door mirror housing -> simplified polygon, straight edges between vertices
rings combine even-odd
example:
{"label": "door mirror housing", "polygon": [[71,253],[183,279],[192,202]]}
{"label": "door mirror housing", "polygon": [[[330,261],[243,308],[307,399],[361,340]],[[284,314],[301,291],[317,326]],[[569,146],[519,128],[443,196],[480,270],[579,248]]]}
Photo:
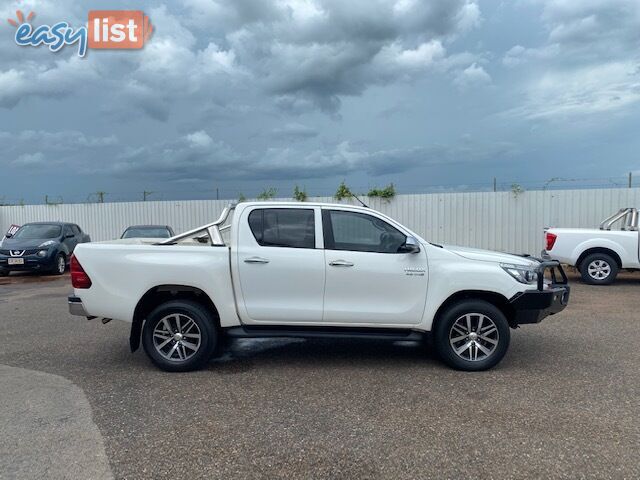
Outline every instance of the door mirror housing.
{"label": "door mirror housing", "polygon": [[5,239],[6,238],[8,239],[13,237],[13,234],[12,233],[8,233],[8,231],[5,235]]}
{"label": "door mirror housing", "polygon": [[421,251],[419,241],[414,237],[408,236],[405,241],[405,242],[400,248],[400,252],[405,253],[418,253]]}

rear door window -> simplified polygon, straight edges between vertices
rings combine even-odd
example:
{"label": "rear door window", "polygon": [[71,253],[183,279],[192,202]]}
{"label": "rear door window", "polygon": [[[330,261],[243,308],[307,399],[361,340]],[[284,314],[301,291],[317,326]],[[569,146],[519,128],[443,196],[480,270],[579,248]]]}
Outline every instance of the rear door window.
{"label": "rear door window", "polygon": [[253,210],[249,215],[248,221],[251,230],[258,244],[266,247],[315,248],[315,227],[314,210],[294,208],[267,208]]}

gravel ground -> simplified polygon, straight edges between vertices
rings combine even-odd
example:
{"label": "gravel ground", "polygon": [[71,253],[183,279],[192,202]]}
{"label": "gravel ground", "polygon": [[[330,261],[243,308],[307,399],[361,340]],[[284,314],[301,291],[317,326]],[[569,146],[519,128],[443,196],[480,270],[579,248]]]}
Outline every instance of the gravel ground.
{"label": "gravel ground", "polygon": [[[490,372],[466,373],[449,370],[413,342],[392,344],[369,341],[239,341],[230,352],[198,373],[168,374],[153,368],[141,351],[132,355],[128,350],[128,325],[115,321],[105,325],[67,315],[68,277],[41,281],[30,276],[2,279],[0,286],[0,320],[4,337],[0,351],[0,364],[64,377],[83,392],[90,405],[93,422],[97,428],[114,478],[265,478],[412,478],[640,478],[639,452],[640,312],[638,305],[640,275],[624,274],[613,287],[586,287],[572,274],[572,300],[564,313],[512,332],[512,347],[501,364]],[[25,478],[37,468],[11,463],[11,453],[25,457],[26,442],[10,437],[21,430],[8,422],[24,422],[29,429],[37,419],[25,414],[12,417],[4,406],[0,478]],[[15,403],[20,393],[0,388],[0,405]],[[81,470],[86,453],[78,450],[77,466],[72,460],[66,478]],[[59,433],[50,443],[52,463],[63,446]],[[70,414],[85,406],[69,401]],[[46,417],[47,402],[42,403],[40,417]]]}

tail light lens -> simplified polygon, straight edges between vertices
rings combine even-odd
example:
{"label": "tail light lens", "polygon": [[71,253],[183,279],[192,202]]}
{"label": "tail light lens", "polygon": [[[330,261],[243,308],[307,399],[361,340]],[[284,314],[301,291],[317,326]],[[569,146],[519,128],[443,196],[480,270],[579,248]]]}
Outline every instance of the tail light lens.
{"label": "tail light lens", "polygon": [[70,270],[71,274],[72,286],[77,289],[86,289],[90,288],[92,284],[91,280],[75,256],[76,255],[72,255],[70,261]]}
{"label": "tail light lens", "polygon": [[546,235],[546,250],[548,251],[552,249],[553,249],[555,243],[557,238],[557,235],[547,232]]}

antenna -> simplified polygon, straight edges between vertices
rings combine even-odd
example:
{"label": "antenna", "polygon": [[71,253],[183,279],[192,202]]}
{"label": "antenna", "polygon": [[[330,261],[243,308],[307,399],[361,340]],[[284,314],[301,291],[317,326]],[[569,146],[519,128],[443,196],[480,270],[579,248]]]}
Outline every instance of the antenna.
{"label": "antenna", "polygon": [[358,196],[353,193],[350,194],[362,205],[362,206],[366,208],[371,208],[361,200]]}

